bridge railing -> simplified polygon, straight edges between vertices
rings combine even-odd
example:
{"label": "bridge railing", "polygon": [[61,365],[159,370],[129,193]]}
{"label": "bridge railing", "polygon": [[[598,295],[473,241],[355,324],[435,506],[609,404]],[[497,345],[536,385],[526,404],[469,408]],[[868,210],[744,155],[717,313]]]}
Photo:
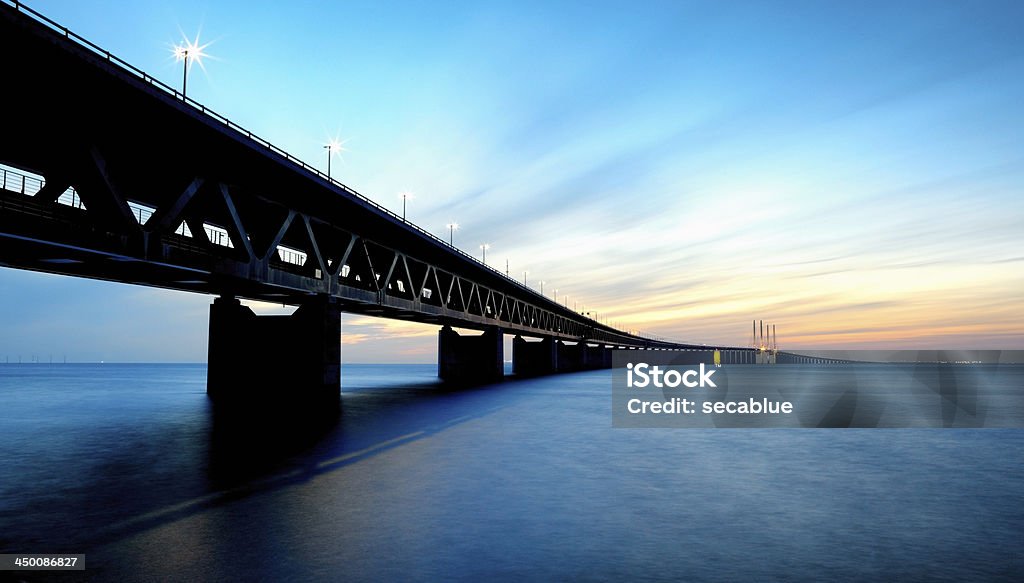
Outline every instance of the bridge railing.
{"label": "bridge railing", "polygon": [[309,164],[211,109],[178,91],[174,88],[74,32],[16,0],[0,0],[3,3],[28,16],[66,38],[86,48],[108,62],[114,64],[150,85],[170,95],[203,114],[213,119],[294,165],[324,181],[348,195],[357,199],[441,245],[497,275],[525,292],[585,319],[590,320],[595,328],[622,332],[589,317],[571,310],[503,272],[484,263],[472,255],[450,244],[443,238],[406,220],[394,212],[329,176],[317,168]]}
{"label": "bridge railing", "polygon": [[26,195],[31,196],[41,190],[44,184],[43,180],[12,171],[5,168],[0,168],[0,188],[10,192],[15,192]]}
{"label": "bridge railing", "polygon": [[[44,178],[29,175],[0,164],[0,190],[17,193],[28,196],[34,196],[45,186],[46,182]],[[68,187],[57,199],[57,203],[84,210],[85,206],[77,192],[73,187]]]}

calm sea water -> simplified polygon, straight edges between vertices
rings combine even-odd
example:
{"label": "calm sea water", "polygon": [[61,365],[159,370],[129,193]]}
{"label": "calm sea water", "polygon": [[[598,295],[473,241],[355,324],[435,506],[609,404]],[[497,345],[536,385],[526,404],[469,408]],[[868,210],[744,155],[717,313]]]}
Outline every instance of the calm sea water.
{"label": "calm sea water", "polygon": [[74,552],[87,554],[85,573],[18,573],[25,580],[193,581],[320,580],[626,580],[630,581],[891,580],[1021,580],[1024,576],[1024,429],[880,430],[612,429],[609,370],[558,376],[455,391],[436,384],[434,366],[345,365],[341,413],[311,416],[298,424],[260,414],[241,419],[212,407],[205,396],[205,367],[200,365],[0,365],[0,552]]}

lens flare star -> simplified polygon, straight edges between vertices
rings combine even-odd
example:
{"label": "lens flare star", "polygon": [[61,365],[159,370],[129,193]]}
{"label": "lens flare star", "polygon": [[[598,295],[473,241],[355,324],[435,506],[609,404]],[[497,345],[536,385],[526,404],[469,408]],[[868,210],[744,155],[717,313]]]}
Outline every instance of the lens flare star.
{"label": "lens flare star", "polygon": [[176,62],[183,62],[183,72],[182,95],[184,98],[187,94],[187,84],[188,74],[193,64],[198,64],[205,74],[206,72],[205,66],[202,61],[207,58],[212,58],[205,50],[214,43],[212,41],[201,44],[198,32],[194,40],[190,40],[182,33],[183,39],[182,43],[176,44],[171,48]]}

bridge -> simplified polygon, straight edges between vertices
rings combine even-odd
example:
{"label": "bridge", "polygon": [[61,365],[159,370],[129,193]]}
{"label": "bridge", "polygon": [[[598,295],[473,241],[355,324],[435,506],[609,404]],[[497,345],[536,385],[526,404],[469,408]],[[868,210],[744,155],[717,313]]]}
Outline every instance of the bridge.
{"label": "bridge", "polygon": [[[521,284],[377,204],[151,76],[16,1],[0,0],[0,52],[19,57],[6,60],[4,96],[7,114],[0,135],[0,266],[216,295],[210,311],[208,393],[214,397],[250,394],[257,387],[307,387],[311,394],[338,394],[342,311],[438,325],[438,376],[450,381],[481,382],[503,377],[503,334],[513,334],[513,368],[516,374],[531,375],[610,367],[612,349],[679,350],[707,361],[711,348],[642,337],[599,323]],[[292,316],[256,316],[239,298],[299,306]],[[753,348],[722,348],[723,363],[756,362]],[[455,328],[482,331],[480,335],[458,333]]]}

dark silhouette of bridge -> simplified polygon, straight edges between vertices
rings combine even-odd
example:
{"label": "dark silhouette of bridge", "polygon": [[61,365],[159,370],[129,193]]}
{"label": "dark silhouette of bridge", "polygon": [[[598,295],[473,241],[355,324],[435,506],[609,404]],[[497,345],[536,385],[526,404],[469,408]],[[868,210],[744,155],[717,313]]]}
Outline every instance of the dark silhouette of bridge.
{"label": "dark silhouette of bridge", "polygon": [[[338,394],[342,311],[439,325],[439,376],[447,380],[477,382],[503,376],[503,334],[514,334],[513,365],[516,374],[529,375],[609,367],[613,348],[693,351],[696,359],[709,360],[712,348],[646,338],[597,322],[526,287],[368,199],[51,20],[11,0],[0,0],[0,51],[8,55],[4,75],[5,124],[0,132],[0,161],[5,167],[0,195],[0,266],[217,295],[210,312],[208,393],[216,397],[259,387],[304,386],[314,393]],[[258,316],[238,301],[238,297],[299,306],[292,316]],[[753,348],[723,348],[722,363],[754,362]],[[481,335],[460,334],[452,328],[476,329]]]}

